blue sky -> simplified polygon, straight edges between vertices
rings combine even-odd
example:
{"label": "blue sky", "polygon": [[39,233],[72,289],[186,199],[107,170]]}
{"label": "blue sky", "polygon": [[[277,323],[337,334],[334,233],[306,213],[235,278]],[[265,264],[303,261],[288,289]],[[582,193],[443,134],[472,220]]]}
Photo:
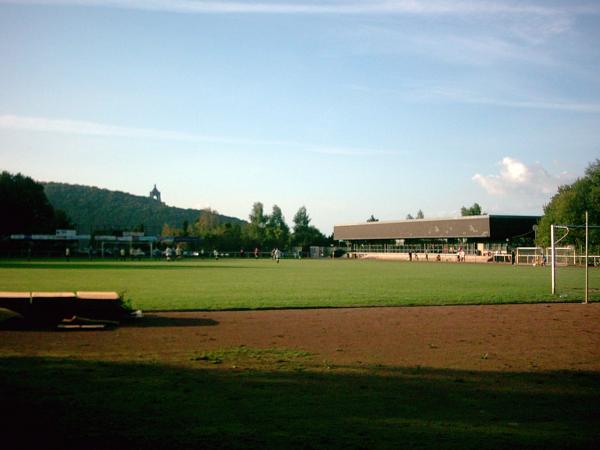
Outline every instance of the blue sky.
{"label": "blue sky", "polygon": [[600,3],[594,1],[311,1],[271,2],[167,0],[0,0],[0,169],[24,173],[39,180],[78,183],[146,195],[156,182],[168,205],[202,208],[209,206],[225,214],[246,218],[254,201],[281,206],[289,224],[300,206],[305,205],[316,226],[329,235],[335,223],[362,222],[372,214],[383,220],[401,219],[422,209],[426,217],[456,216],[462,206],[479,202],[488,213],[539,214],[559,185],[573,181],[600,152]]}

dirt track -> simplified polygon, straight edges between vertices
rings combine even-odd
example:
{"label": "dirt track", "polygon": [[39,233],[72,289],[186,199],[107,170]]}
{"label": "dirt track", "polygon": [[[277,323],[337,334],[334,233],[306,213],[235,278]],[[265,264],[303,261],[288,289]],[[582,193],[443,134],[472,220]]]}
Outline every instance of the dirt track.
{"label": "dirt track", "polygon": [[600,371],[600,304],[539,304],[525,305],[421,307],[218,312],[185,312],[151,313],[137,323],[108,331],[0,331],[0,356],[58,356],[119,361],[130,360],[188,364],[192,355],[205,351],[235,347],[297,349],[312,353],[311,364],[357,367],[380,364],[385,366],[408,367],[417,366],[454,369],[508,371],[573,370]]}

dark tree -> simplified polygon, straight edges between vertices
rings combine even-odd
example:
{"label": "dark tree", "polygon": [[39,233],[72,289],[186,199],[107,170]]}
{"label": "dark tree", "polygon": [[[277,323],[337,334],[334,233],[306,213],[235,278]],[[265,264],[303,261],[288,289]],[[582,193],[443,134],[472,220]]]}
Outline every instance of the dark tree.
{"label": "dark tree", "polygon": [[265,228],[265,241],[264,243],[267,248],[287,248],[289,244],[290,233],[289,228],[285,221],[281,208],[275,204],[272,209],[272,213],[268,216]]}
{"label": "dark tree", "polygon": [[12,175],[4,170],[0,175],[0,218],[0,235],[6,235],[22,233],[28,234],[33,233],[53,233],[56,228],[62,228],[72,225],[63,210],[56,212],[45,195],[43,186],[32,179],[21,174]]}
{"label": "dark tree", "polygon": [[310,224],[311,220],[304,205],[302,206],[295,215],[294,218],[293,234],[291,240],[293,245],[299,247],[306,248],[312,245],[320,246],[322,245],[326,245],[328,239],[315,227]]}
{"label": "dark tree", "polygon": [[474,203],[471,207],[466,208],[468,207],[463,206],[461,209],[461,216],[471,216],[482,215],[482,210],[481,206],[477,203]]}

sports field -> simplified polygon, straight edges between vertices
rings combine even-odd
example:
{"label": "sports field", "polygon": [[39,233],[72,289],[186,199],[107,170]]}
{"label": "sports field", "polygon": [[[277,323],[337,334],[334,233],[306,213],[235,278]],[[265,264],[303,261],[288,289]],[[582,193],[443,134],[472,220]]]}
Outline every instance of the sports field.
{"label": "sports field", "polygon": [[[204,310],[318,307],[432,305],[518,303],[554,301],[579,301],[583,300],[584,272],[583,268],[560,268],[558,274],[558,295],[552,296],[550,292],[550,269],[546,267],[518,266],[486,264],[424,263],[342,260],[282,260],[279,264],[267,259],[222,259],[216,260],[197,260],[137,262],[127,261],[24,261],[0,260],[0,291],[47,291],[104,290],[122,292],[135,308],[146,310]],[[591,300],[600,300],[600,270],[590,269]]]}
{"label": "sports field", "polygon": [[[0,330],[0,397],[7,412],[3,440],[12,448],[79,449],[167,449],[210,448],[233,449],[503,449],[507,448],[598,449],[600,423],[595,412],[600,398],[600,304],[559,303],[582,298],[583,269],[564,268],[559,271],[559,288],[566,297],[550,296],[550,269],[522,266],[334,260],[218,260],[169,262],[63,261],[0,261],[0,290],[117,290],[146,312],[144,319],[103,331]],[[484,306],[220,311],[224,309],[349,306],[454,305],[471,304]],[[591,287],[598,286],[600,272],[590,269]],[[203,309],[207,311],[149,312],[149,310]],[[493,303],[538,303],[498,306]]]}

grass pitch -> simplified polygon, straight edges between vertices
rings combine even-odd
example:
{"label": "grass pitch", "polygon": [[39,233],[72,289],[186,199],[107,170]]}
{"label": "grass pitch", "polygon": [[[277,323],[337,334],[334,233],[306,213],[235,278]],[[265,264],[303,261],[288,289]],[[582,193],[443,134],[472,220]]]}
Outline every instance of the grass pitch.
{"label": "grass pitch", "polygon": [[178,367],[156,364],[99,362],[49,358],[5,358],[0,365],[0,392],[5,410],[11,412],[4,419],[3,442],[13,442],[13,448],[74,449],[185,449],[194,448],[229,449],[507,449],[596,449],[600,435],[595,407],[600,399],[597,375],[592,373],[482,373],[414,368],[380,369],[350,373],[280,371],[229,371]]}
{"label": "grass pitch", "polygon": [[[422,263],[343,260],[283,260],[278,264],[270,260],[222,259],[218,261],[202,260],[124,262],[116,261],[0,261],[0,290],[60,290],[109,290],[121,292],[131,301],[133,307],[149,310],[192,310],[324,307],[484,304],[549,301],[579,301],[583,299],[584,271],[580,268],[560,268],[558,275],[558,296],[550,294],[550,269],[546,267],[516,266],[488,264]],[[591,300],[600,300],[600,271],[590,268]]]}

